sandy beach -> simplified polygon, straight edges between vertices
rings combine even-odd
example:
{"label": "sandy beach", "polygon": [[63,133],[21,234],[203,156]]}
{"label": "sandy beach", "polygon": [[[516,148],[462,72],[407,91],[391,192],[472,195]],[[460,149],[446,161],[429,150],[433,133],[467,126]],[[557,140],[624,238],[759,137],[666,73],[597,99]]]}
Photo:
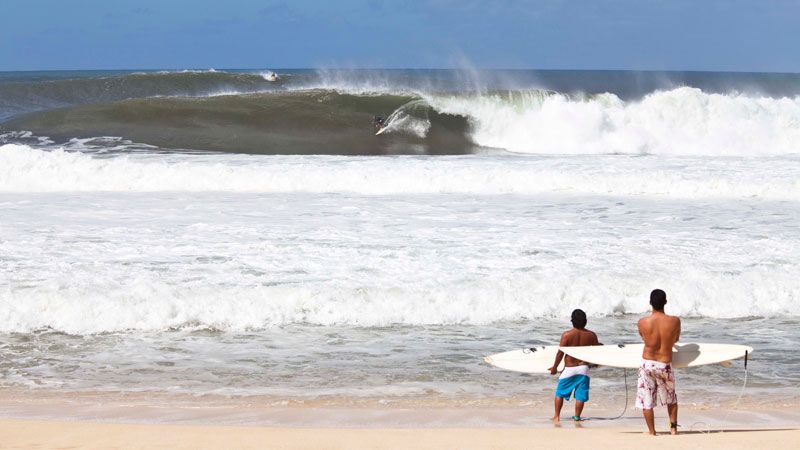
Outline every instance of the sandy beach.
{"label": "sandy beach", "polygon": [[406,448],[429,449],[455,448],[466,449],[523,449],[547,447],[583,448],[590,439],[594,449],[677,448],[729,449],[734,448],[788,448],[800,438],[800,429],[781,428],[713,430],[685,432],[677,437],[662,435],[655,437],[643,435],[638,427],[612,427],[576,429],[573,424],[551,429],[495,428],[289,428],[226,426],[126,424],[16,420],[1,420],[0,424],[1,448],[261,448],[300,449],[331,449],[346,448],[383,449]]}
{"label": "sandy beach", "polygon": [[688,447],[695,448],[787,448],[800,437],[800,414],[791,406],[766,406],[746,401],[737,409],[697,407],[687,403],[681,408],[681,436],[668,436],[664,407],[656,409],[657,438],[647,436],[639,411],[630,407],[619,419],[605,420],[620,413],[591,403],[581,424],[569,420],[569,408],[562,415],[562,423],[556,427],[548,420],[551,412],[546,406],[523,407],[500,403],[487,403],[470,406],[453,403],[406,403],[351,406],[316,403],[282,406],[268,405],[251,398],[227,399],[206,397],[100,393],[67,394],[55,392],[0,392],[0,448],[190,448],[391,449],[397,448],[476,449],[490,448],[505,449],[551,447],[580,448],[590,439],[594,448],[607,449]]}

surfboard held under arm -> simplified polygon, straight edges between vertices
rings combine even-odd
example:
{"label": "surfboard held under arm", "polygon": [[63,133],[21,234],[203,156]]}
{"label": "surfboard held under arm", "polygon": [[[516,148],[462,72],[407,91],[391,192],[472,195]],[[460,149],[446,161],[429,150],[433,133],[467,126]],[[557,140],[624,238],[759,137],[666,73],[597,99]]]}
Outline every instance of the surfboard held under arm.
{"label": "surfboard held under arm", "polygon": [[[678,343],[673,348],[673,357],[672,366],[676,368],[691,367],[718,363],[730,367],[729,361],[744,357],[754,352],[752,347],[741,345],[706,343]],[[629,368],[640,368],[644,344],[620,344],[616,345],[569,347],[560,347],[563,352],[577,359],[593,364],[610,367]]]}
{"label": "surfboard held under arm", "polygon": [[[491,365],[502,369],[526,373],[545,373],[550,374],[549,370],[552,366],[559,348],[556,344],[553,346],[541,346],[519,349],[491,355],[484,358],[484,361]],[[563,358],[558,370],[561,371],[564,367]]]}

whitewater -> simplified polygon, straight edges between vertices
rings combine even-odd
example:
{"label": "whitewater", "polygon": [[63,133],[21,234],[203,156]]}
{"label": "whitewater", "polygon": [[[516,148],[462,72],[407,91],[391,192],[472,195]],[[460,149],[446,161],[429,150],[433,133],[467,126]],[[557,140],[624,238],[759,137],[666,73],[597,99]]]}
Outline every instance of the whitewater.
{"label": "whitewater", "polygon": [[197,327],[239,331],[295,324],[371,326],[492,323],[564,316],[577,304],[596,316],[645,312],[649,285],[666,285],[679,300],[673,310],[683,315],[717,318],[794,315],[800,238],[794,231],[800,197],[800,161],[796,156],[730,158],[626,155],[544,156],[477,155],[440,157],[265,156],[141,152],[108,154],[75,150],[86,142],[74,141],[71,146],[7,144],[0,147],[0,204],[7,220],[1,226],[4,282],[0,323],[4,332],[28,332],[48,328],[76,334],[132,330],[148,331]]}
{"label": "whitewater", "polygon": [[[53,75],[41,82],[17,74],[0,79],[0,346],[6,365],[0,365],[0,386],[11,389],[46,389],[82,392],[151,392],[206,395],[290,397],[299,401],[340,396],[387,399],[428,397],[486,399],[500,391],[516,401],[542,392],[509,374],[499,375],[480,365],[481,356],[504,349],[556,341],[574,307],[584,309],[605,342],[636,342],[635,318],[647,311],[647,294],[656,286],[668,292],[670,312],[683,316],[686,339],[737,342],[744,338],[764,358],[752,378],[795,400],[799,361],[785,359],[797,338],[800,258],[800,83],[793,79],[730,74],[610,75],[599,73],[508,73],[476,78],[414,71],[393,73],[328,73],[254,70]],[[688,377],[689,381],[715,380],[723,398],[696,391],[700,403],[723,402],[731,380],[720,368],[707,367]],[[370,121],[376,114],[387,118],[389,129],[377,137]],[[767,366],[780,358],[789,371],[776,375]],[[599,375],[598,383],[614,387],[618,381]]]}

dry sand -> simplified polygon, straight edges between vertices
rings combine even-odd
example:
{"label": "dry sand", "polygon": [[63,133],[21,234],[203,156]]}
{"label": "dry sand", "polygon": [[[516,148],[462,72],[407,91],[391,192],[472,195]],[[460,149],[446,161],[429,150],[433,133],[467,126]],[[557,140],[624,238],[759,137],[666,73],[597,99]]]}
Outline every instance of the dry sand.
{"label": "dry sand", "polygon": [[686,432],[678,436],[661,435],[653,437],[642,434],[640,427],[606,427],[577,429],[571,422],[559,428],[539,429],[517,428],[285,428],[234,426],[127,424],[0,419],[0,448],[92,448],[101,449],[124,448],[177,448],[181,449],[222,448],[329,449],[514,449],[550,448],[637,449],[688,448],[720,449],[797,448],[800,441],[800,430],[788,428],[776,429],[745,429],[704,432]]}

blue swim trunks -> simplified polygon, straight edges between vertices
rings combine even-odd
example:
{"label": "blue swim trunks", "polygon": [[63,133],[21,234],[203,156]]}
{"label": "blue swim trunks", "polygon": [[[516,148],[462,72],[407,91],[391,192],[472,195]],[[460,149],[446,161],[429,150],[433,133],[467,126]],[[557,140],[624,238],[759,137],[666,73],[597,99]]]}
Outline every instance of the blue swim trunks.
{"label": "blue swim trunks", "polygon": [[589,400],[589,390],[590,386],[589,367],[586,365],[571,367],[565,367],[560,376],[558,384],[555,392],[555,396],[569,400],[574,392],[574,398],[579,401],[586,402]]}

